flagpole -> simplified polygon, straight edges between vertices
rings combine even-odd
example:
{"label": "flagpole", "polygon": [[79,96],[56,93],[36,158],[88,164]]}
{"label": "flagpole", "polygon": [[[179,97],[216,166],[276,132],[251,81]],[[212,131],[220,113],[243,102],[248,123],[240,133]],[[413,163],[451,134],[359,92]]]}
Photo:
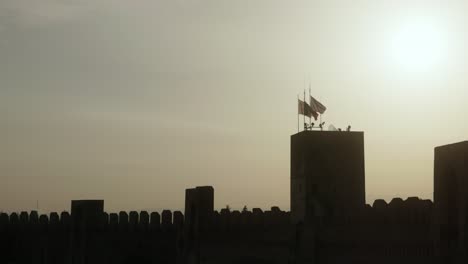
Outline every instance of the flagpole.
{"label": "flagpole", "polygon": [[[299,110],[298,108],[297,122],[298,134],[299,132],[299,119],[300,117]],[[299,94],[297,94],[297,103],[299,106]]]}
{"label": "flagpole", "polygon": [[[310,105],[310,96],[311,92],[310,87],[310,81],[309,84],[309,107]],[[309,115],[309,128],[310,126],[312,131],[311,122],[311,115]]]}
{"label": "flagpole", "polygon": [[[306,124],[305,120],[305,116],[304,114],[303,116],[304,128],[304,130],[306,130],[305,126]],[[305,88],[304,91],[304,108],[305,109],[305,104],[306,104],[305,95]],[[305,110],[304,109],[304,112],[305,115]]]}
{"label": "flagpole", "polygon": [[[312,123],[312,116],[309,116],[309,122],[310,130],[313,130]],[[311,98],[310,91],[310,79],[309,81],[309,105],[311,105],[310,102],[310,96]]]}

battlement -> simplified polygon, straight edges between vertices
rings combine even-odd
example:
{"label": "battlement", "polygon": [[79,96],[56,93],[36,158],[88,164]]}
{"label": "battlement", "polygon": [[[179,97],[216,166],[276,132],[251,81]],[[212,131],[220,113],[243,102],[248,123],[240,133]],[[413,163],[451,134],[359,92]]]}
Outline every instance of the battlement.
{"label": "battlement", "polygon": [[[71,244],[71,248],[80,249],[71,256],[96,244],[105,245],[105,251],[88,253],[98,258],[106,256],[112,252],[113,263],[124,263],[127,258],[133,259],[134,253],[149,259],[175,259],[182,250],[178,245],[183,245],[183,240],[188,238],[181,235],[187,232],[187,224],[191,221],[179,211],[164,210],[160,212],[135,211],[112,213],[102,212],[101,202],[92,201],[88,203],[72,202],[72,207],[89,205],[88,209],[94,208],[94,212],[88,211],[92,215],[100,215],[92,225],[96,228],[78,230],[73,227],[80,218],[67,212],[38,215],[36,211],[7,214],[0,214],[0,244],[10,248],[11,252],[21,252],[23,248],[13,248],[6,242],[14,237],[21,244],[27,244],[38,239],[49,242],[33,247],[40,251],[47,251],[48,255],[61,260],[66,258],[69,242],[78,239],[79,243]],[[319,225],[317,233],[322,248],[332,251],[353,246],[363,252],[368,252],[371,242],[378,244],[382,254],[406,256],[405,254],[422,254],[426,257],[434,256],[432,235],[434,204],[429,200],[422,200],[416,197],[411,197],[405,200],[396,197],[388,203],[383,200],[375,200],[373,204],[358,208],[349,214],[337,214],[329,217],[323,222],[324,216],[317,215],[315,220]],[[223,254],[236,254],[235,252],[225,253],[231,243],[244,243],[246,247],[238,250],[247,254],[252,248],[265,247],[277,247],[280,255],[289,254],[290,241],[294,241],[298,227],[290,221],[291,213],[274,206],[264,212],[260,207],[242,211],[223,209],[214,211],[205,219],[209,224],[202,233],[198,233],[196,241],[202,237],[206,247],[211,248],[210,252],[224,252]],[[213,204],[214,195],[200,196],[205,198],[192,205],[192,210],[199,211],[197,207],[208,208]],[[205,187],[198,189],[212,194],[212,188]],[[33,259],[37,251],[32,251],[29,256]],[[139,248],[141,242],[148,247]],[[221,255],[212,258],[223,260]],[[159,250],[152,249],[156,244]],[[78,235],[84,231],[86,235]]]}
{"label": "battlement", "polygon": [[[361,222],[379,224],[431,224],[434,204],[431,200],[422,200],[416,197],[410,197],[407,199],[395,198],[389,203],[380,199],[375,200],[372,205],[368,205],[360,210],[356,210],[352,215],[342,216],[338,215],[332,218],[336,222],[340,221],[344,224],[354,224]],[[102,212],[97,223],[101,230],[128,231],[140,231],[176,229],[180,229],[184,226],[185,218],[181,211],[164,210],[160,213],[158,212],[136,211],[113,213]],[[270,229],[278,227],[291,225],[290,212],[282,210],[275,206],[265,212],[259,208],[243,211],[223,209],[219,211],[214,211],[210,218],[205,220],[210,223],[210,230],[224,231],[250,229]],[[60,213],[53,212],[48,215],[44,214],[38,215],[37,211],[26,212],[24,211],[19,214],[15,213],[8,214],[0,213],[0,230],[25,228],[32,229],[48,230],[69,229],[72,224],[72,215],[65,211]]]}
{"label": "battlement", "polygon": [[221,231],[244,230],[269,230],[290,225],[290,212],[281,211],[278,207],[272,207],[271,210],[263,211],[259,208],[255,208],[251,211],[236,211],[238,210],[231,211],[223,209],[219,212],[215,211],[213,217],[213,223],[211,230]]}
{"label": "battlement", "polygon": [[[182,212],[178,211],[163,210],[162,213],[142,211],[139,213],[136,211],[113,213],[102,212],[96,220],[99,229],[120,230],[142,230],[180,228],[183,226],[184,218]],[[10,214],[4,213],[0,213],[0,230],[10,228],[35,228],[49,230],[60,228],[70,228],[72,225],[72,215],[65,211],[60,214],[53,212],[48,215],[44,214],[38,215],[37,211],[28,212],[24,211],[19,214],[15,212]]]}
{"label": "battlement", "polygon": [[432,223],[433,213],[433,202],[430,200],[423,200],[416,197],[410,197],[405,200],[398,198],[392,199],[390,203],[387,204],[384,200],[375,200],[372,207],[365,207],[368,212],[366,216],[369,220],[375,224],[400,225],[429,225]]}
{"label": "battlement", "polygon": [[188,189],[185,193],[185,212],[165,210],[161,212],[104,212],[104,200],[88,200],[72,201],[71,212],[53,213],[40,215],[35,211],[6,214],[0,212],[0,246],[6,253],[1,261],[15,263],[227,263],[354,263],[379,263],[386,259],[391,263],[465,263],[468,241],[468,189],[468,141],[435,148],[434,165],[434,202],[413,197],[405,199],[395,198],[388,203],[380,199],[374,201],[372,205],[365,204],[364,163],[364,138],[362,132],[305,131],[291,136],[291,213],[274,206],[265,211],[258,208],[242,211],[226,209],[214,210],[214,189],[210,185]]}

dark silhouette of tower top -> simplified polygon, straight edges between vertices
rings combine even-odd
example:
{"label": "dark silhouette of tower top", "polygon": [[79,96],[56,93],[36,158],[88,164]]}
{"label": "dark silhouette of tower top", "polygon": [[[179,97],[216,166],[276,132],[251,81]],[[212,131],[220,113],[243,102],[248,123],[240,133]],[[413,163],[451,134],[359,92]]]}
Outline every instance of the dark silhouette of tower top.
{"label": "dark silhouette of tower top", "polygon": [[351,211],[365,206],[365,182],[364,159],[364,132],[316,131],[303,131],[291,136],[291,216],[294,223],[311,221],[316,216],[330,216],[347,213]]}

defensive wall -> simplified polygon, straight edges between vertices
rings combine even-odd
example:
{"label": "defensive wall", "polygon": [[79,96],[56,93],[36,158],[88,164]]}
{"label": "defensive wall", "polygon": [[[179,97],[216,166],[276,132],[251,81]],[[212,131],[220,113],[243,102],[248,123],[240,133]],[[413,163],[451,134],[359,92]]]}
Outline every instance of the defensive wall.
{"label": "defensive wall", "polygon": [[[185,211],[135,212],[105,213],[103,200],[88,200],[72,201],[70,212],[54,213],[39,216],[36,211],[6,214],[0,213],[0,263],[68,263],[72,264],[133,263],[278,263],[362,263],[412,263],[447,263],[451,264],[467,263],[468,237],[468,141],[435,148],[434,162],[434,201],[411,197],[405,200],[396,197],[388,203],[383,200],[375,200],[371,206],[361,201],[365,192],[363,175],[363,134],[342,132],[331,136],[317,133],[304,133],[296,137],[294,144],[299,150],[293,155],[291,180],[294,185],[291,196],[294,201],[292,208],[297,213],[283,211],[275,206],[265,211],[255,208],[250,211],[214,210],[214,189],[208,185],[185,190]],[[320,139],[319,147],[310,153],[302,144],[315,144],[316,134]],[[351,171],[353,176],[346,179],[346,184],[339,182],[340,178],[347,177],[346,171]],[[326,151],[326,160],[314,157]],[[333,156],[341,163],[338,167],[334,167]],[[309,164],[315,164],[320,170],[315,170]],[[328,147],[338,141],[338,146]],[[349,162],[348,157],[357,162]]]}

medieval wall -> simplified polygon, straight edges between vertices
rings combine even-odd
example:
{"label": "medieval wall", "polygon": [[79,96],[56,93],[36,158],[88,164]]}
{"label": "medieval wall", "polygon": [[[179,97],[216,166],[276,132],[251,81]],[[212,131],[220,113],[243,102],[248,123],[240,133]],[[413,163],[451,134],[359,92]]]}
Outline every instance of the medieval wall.
{"label": "medieval wall", "polygon": [[[285,212],[276,207],[266,211],[256,208],[251,211],[232,211],[225,209],[218,212],[213,209],[214,199],[214,188],[207,186],[186,190],[186,217],[181,212],[165,210],[160,213],[135,212],[104,213],[104,201],[72,201],[71,215],[66,212],[39,216],[36,211],[7,214],[0,213],[0,263],[71,263],[75,264],[132,263],[321,263],[466,263],[468,215],[468,164],[468,144],[464,142],[436,148],[435,163],[435,202],[412,197],[405,200],[396,197],[389,203],[378,199],[372,205],[355,206],[364,192],[357,188],[359,194],[348,202],[339,195],[335,195],[334,210],[310,214],[309,222],[291,221],[291,212]],[[341,185],[337,190],[348,191]]]}
{"label": "medieval wall", "polygon": [[[311,257],[317,263],[342,263],[346,262],[371,263],[379,262],[424,263],[440,263],[434,241],[434,204],[428,200],[421,200],[414,197],[403,200],[395,197],[390,203],[380,200],[350,214],[339,214],[331,216],[318,216],[310,226],[299,226],[291,224],[290,213],[274,207],[266,211],[256,208],[251,211],[230,211],[226,209],[214,211],[208,220],[209,226],[190,240],[185,236],[186,224],[182,212],[165,210],[161,213],[136,212],[102,213],[100,220],[89,228],[84,228],[67,212],[39,216],[37,212],[25,213],[0,214],[0,247],[3,251],[1,263],[188,263],[194,256],[189,254],[184,257],[184,250],[189,242],[194,242],[196,258],[202,263],[305,263],[300,261]],[[86,233],[87,240],[82,240],[79,247],[74,240],[77,236],[77,232]],[[313,256],[304,256],[302,250],[314,252]],[[78,256],[74,262],[72,256]]]}
{"label": "medieval wall", "polygon": [[[99,222],[91,229],[80,230],[75,227],[80,223],[73,223],[71,215],[67,212],[38,216],[37,212],[33,211],[29,213],[25,212],[0,215],[0,263],[72,263],[72,256],[78,257],[74,263],[175,263],[177,252],[177,235],[183,225],[183,216],[181,212],[165,210],[161,215],[156,212],[151,213],[145,212],[138,213],[134,211],[129,213],[125,212],[107,214],[103,213]],[[73,240],[84,233],[87,239],[77,247]],[[77,252],[78,248],[83,250]]]}

